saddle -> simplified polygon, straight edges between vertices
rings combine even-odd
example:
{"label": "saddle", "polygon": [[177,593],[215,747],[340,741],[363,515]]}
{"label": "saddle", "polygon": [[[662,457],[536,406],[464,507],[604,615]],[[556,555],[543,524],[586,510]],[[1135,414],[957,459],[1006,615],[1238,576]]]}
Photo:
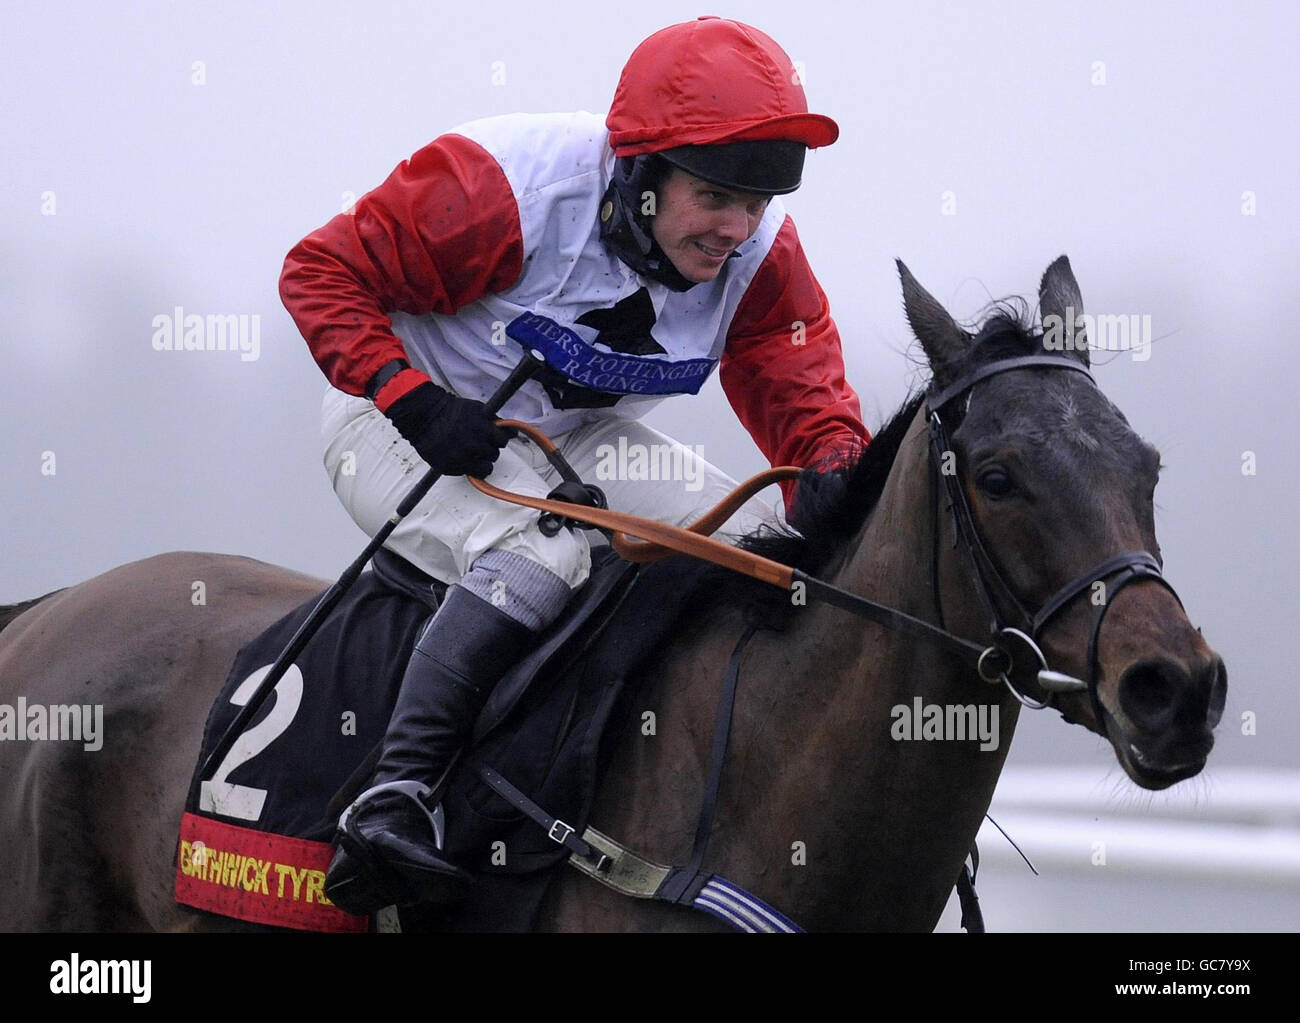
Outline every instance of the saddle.
{"label": "saddle", "polygon": [[[176,897],[181,903],[255,923],[312,930],[366,930],[370,923],[336,909],[320,890],[338,815],[349,800],[367,786],[410,653],[446,587],[388,551],[381,551],[312,640],[210,779],[192,776],[176,863]],[[627,683],[678,617],[683,576],[698,568],[682,557],[647,567],[631,564],[597,545],[590,577],[557,620],[493,690],[444,795],[444,855],[478,877],[465,902],[454,908],[403,910],[404,928],[526,930],[552,874],[569,852],[482,780],[486,768],[580,831],[585,826],[599,779],[622,729],[612,724],[627,715]],[[240,650],[208,718],[197,763],[202,764],[262,675],[315,604],[313,597]]]}

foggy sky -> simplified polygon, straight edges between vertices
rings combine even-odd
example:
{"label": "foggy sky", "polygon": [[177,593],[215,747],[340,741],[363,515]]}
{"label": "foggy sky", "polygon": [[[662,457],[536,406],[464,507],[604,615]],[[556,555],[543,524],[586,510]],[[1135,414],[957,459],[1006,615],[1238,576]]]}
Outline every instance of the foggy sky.
{"label": "foggy sky", "polygon": [[[327,577],[336,576],[366,542],[336,500],[321,467],[318,408],[325,381],[276,295],[284,253],[434,136],[472,118],[516,111],[605,110],[626,54],[651,31],[704,12],[695,4],[563,4],[564,15],[531,3],[445,6],[440,4],[50,4],[8,11],[0,52],[4,238],[0,245],[5,371],[0,387],[4,492],[0,601],[18,601],[167,549],[235,552]],[[1156,343],[1145,362],[1120,353],[1096,368],[1100,385],[1164,456],[1156,519],[1168,577],[1229,668],[1230,690],[1214,764],[1296,765],[1296,471],[1297,184],[1295,43],[1300,25],[1293,4],[797,4],[748,0],[715,11],[769,31],[803,67],[811,108],[840,122],[841,140],[812,154],[789,208],[843,335],[847,370],[873,428],[923,379],[904,319],[893,261],[898,256],[957,317],[973,317],[992,297],[1032,294],[1047,263],[1067,252],[1090,310],[1149,315]],[[713,379],[699,396],[669,400],[647,419],[740,479],[766,466]],[[155,351],[153,319],[183,311],[261,317],[258,358],[231,353]],[[1082,760],[1112,779],[1120,772],[1103,741],[1048,714],[1023,714],[1011,762]],[[1240,735],[1242,713],[1257,714],[1258,736]]]}

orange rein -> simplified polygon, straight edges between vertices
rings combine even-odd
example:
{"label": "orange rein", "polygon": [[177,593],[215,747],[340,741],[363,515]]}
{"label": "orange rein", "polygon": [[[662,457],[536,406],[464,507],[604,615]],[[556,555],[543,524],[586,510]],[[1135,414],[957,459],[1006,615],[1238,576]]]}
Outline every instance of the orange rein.
{"label": "orange rein", "polygon": [[[745,501],[772,483],[797,477],[801,470],[793,466],[781,466],[758,474],[745,481],[722,501],[688,528],[678,527],[631,514],[516,494],[496,487],[479,478],[468,477],[470,483],[481,492],[504,501],[549,512],[611,530],[611,545],[620,556],[631,562],[648,562],[679,553],[685,553],[787,589],[793,585],[793,569],[710,537]],[[554,442],[536,427],[516,420],[499,420],[498,425],[524,434],[548,456],[558,450]]]}

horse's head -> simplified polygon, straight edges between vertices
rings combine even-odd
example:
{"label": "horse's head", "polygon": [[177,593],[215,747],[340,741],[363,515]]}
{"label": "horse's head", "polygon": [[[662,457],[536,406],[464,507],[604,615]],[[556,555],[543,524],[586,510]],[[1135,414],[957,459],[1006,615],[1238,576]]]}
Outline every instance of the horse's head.
{"label": "horse's head", "polygon": [[[1010,643],[1018,668],[1011,676],[1022,696],[1054,705],[1064,717],[1107,737],[1127,774],[1145,789],[1160,789],[1200,772],[1213,745],[1212,731],[1223,711],[1227,684],[1224,664],[1188,619],[1176,595],[1161,578],[1152,502],[1161,460],[1085,373],[1070,370],[1089,366],[1082,300],[1067,259],[1061,256],[1044,273],[1039,296],[1044,333],[1035,333],[1006,310],[991,316],[972,337],[899,265],[908,320],[928,356],[934,378],[928,401],[942,422],[931,426],[956,456],[941,471],[956,469],[951,503],[969,505],[971,565],[987,554],[978,583],[1003,624],[1016,626],[1036,639],[1050,669],[1087,681],[1087,688],[1042,688],[1033,644]],[[1054,354],[1059,362],[1006,365],[1005,360]]]}

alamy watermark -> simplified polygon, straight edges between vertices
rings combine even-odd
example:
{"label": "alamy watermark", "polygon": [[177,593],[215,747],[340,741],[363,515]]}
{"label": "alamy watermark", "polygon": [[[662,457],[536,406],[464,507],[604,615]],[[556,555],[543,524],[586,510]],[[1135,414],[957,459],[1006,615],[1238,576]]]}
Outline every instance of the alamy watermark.
{"label": "alamy watermark", "polygon": [[692,448],[678,444],[659,443],[649,444],[635,443],[629,444],[625,436],[619,436],[617,444],[601,444],[596,448],[597,462],[595,469],[596,478],[600,480],[661,481],[684,481],[686,491],[695,492],[703,489],[705,464],[702,445],[696,445]]}
{"label": "alamy watermark", "polygon": [[182,306],[175,306],[171,314],[159,314],[153,317],[152,347],[157,351],[238,351],[242,361],[256,361],[260,356],[260,314],[186,314]]}
{"label": "alamy watermark", "polygon": [[892,723],[889,734],[896,741],[930,740],[935,741],[980,741],[980,751],[997,750],[999,743],[999,707],[994,704],[926,704],[921,697],[915,697],[911,704],[899,704],[891,708]]}
{"label": "alamy watermark", "polygon": [[83,960],[76,952],[68,958],[56,960],[51,963],[50,991],[55,994],[130,994],[135,1004],[149,1003],[151,996],[151,960]]}
{"label": "alamy watermark", "polygon": [[85,751],[99,751],[103,743],[103,705],[28,704],[26,697],[18,696],[16,705],[0,704],[0,741],[81,741]]}
{"label": "alamy watermark", "polygon": [[1042,342],[1046,351],[1072,351],[1088,349],[1111,351],[1130,351],[1134,361],[1146,361],[1151,355],[1151,314],[1100,314],[1074,313],[1073,307],[1067,306],[1064,317],[1054,313],[1042,316],[1043,333]]}

